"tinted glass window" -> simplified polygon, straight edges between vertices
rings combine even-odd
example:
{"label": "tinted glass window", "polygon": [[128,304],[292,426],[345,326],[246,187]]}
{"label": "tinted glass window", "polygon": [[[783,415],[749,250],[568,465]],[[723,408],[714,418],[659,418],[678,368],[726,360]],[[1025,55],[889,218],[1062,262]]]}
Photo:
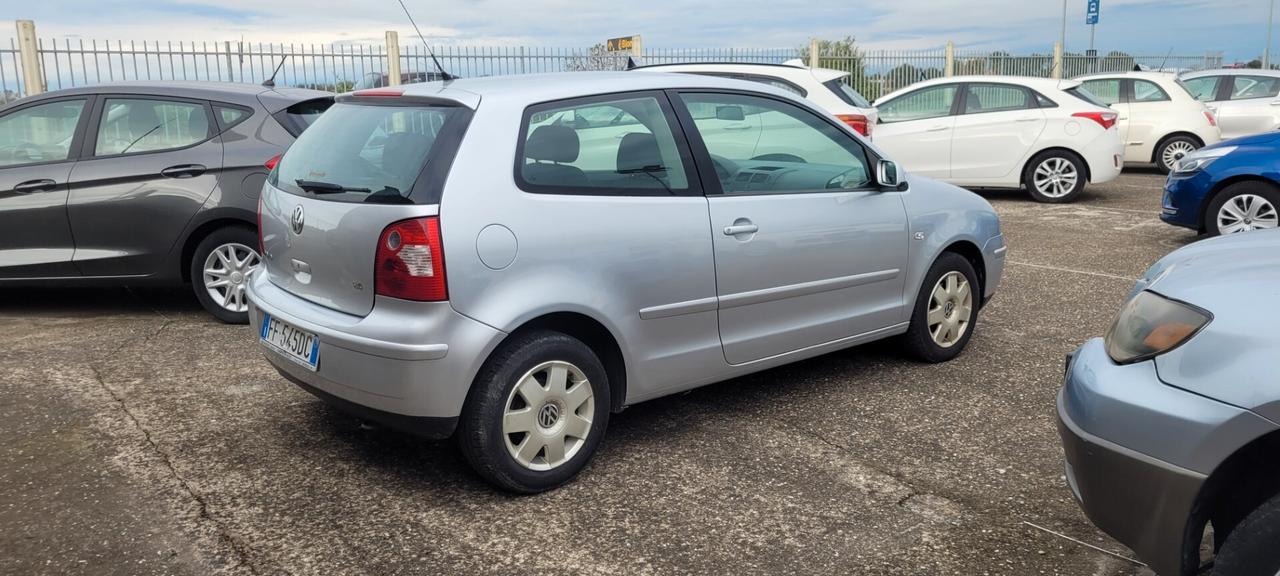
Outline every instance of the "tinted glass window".
{"label": "tinted glass window", "polygon": [[1076,98],[1096,106],[1106,108],[1110,105],[1100,99],[1083,86],[1078,86],[1064,90],[1064,92]]}
{"label": "tinted glass window", "polygon": [[1098,80],[1086,80],[1082,85],[1101,105],[1108,106],[1121,102],[1121,85],[1122,83],[1120,79],[1100,79]]}
{"label": "tinted glass window", "polygon": [[1256,76],[1235,76],[1233,80],[1231,100],[1239,100],[1261,98],[1275,98],[1280,91],[1280,78]]}
{"label": "tinted glass window", "polygon": [[886,123],[942,117],[950,114],[957,92],[957,85],[951,84],[926,88],[898,97],[879,106],[879,120]]}
{"label": "tinted glass window", "polygon": [[1214,76],[1180,80],[1180,84],[1197,100],[1205,102],[1212,101],[1216,99],[1219,83],[1221,77]]}
{"label": "tinted glass window", "polygon": [[215,105],[214,108],[218,118],[219,122],[224,129],[239,123],[250,115],[249,111],[245,109],[236,107],[228,107]]}
{"label": "tinted glass window", "polygon": [[712,158],[724,192],[728,194],[790,193],[862,188],[870,184],[871,178],[865,150],[851,136],[809,111],[791,104],[767,98],[741,95],[700,93],[681,95],[690,109],[715,110],[716,114],[696,114],[694,123]]}
{"label": "tinted glass window", "polygon": [[551,193],[623,195],[636,194],[665,194],[689,190],[689,183],[684,160],[664,111],[657,99],[651,96],[624,96],[617,99],[553,103],[532,108],[523,129],[522,158],[519,169],[522,182],[530,191]]}
{"label": "tinted glass window", "polygon": [[296,137],[319,119],[321,115],[333,105],[334,101],[328,98],[314,100],[297,103],[274,115],[277,119],[290,133]]}
{"label": "tinted glass window", "polygon": [[1133,86],[1133,102],[1153,102],[1166,101],[1170,100],[1169,95],[1159,86],[1153,82],[1137,79],[1135,79]]}
{"label": "tinted glass window", "polygon": [[822,83],[824,86],[839,97],[842,101],[853,106],[861,108],[871,108],[872,104],[853,88],[845,83],[839,78]]}
{"label": "tinted glass window", "polygon": [[11,166],[64,160],[68,158],[74,134],[85,104],[85,100],[68,100],[28,107],[8,114],[0,119],[0,166]]}
{"label": "tinted glass window", "polygon": [[335,105],[315,122],[290,148],[273,173],[272,180],[276,186],[294,193],[323,195],[325,199],[348,201],[378,201],[393,203],[408,198],[415,183],[425,167],[429,169],[433,151],[439,138],[459,115],[458,108],[441,106],[400,106],[343,103]]}
{"label": "tinted glass window", "polygon": [[1042,108],[1054,108],[1058,107],[1057,103],[1051,100],[1047,97],[1037,92],[1034,95],[1037,101],[1038,106]]}
{"label": "tinted glass window", "polygon": [[203,105],[186,102],[144,99],[107,99],[103,108],[95,148],[95,156],[103,156],[151,152],[183,148],[205,140],[209,135],[209,120]]}
{"label": "tinted glass window", "polygon": [[986,84],[970,84],[966,90],[965,113],[970,114],[1020,110],[1038,107],[1032,102],[1030,92],[1018,86]]}

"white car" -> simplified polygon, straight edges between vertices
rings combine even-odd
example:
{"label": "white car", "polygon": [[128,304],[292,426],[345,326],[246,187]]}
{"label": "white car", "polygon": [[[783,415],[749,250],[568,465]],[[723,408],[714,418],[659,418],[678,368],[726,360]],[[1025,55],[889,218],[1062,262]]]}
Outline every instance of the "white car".
{"label": "white car", "polygon": [[1024,185],[1034,200],[1045,202],[1069,202],[1078,197],[1088,183],[1101,183],[1116,179],[1122,168],[1123,145],[1115,125],[1118,116],[1073,81],[1004,76],[945,77],[918,83],[885,96],[875,103],[879,112],[875,143],[911,172],[962,186],[981,188],[1017,188]]}
{"label": "white car", "polygon": [[1125,162],[1142,164],[1153,163],[1164,173],[1170,172],[1181,158],[1201,147],[1219,142],[1222,138],[1216,117],[1203,103],[1195,99],[1173,74],[1159,72],[1120,72],[1085,76],[1078,78],[1086,89],[1119,113],[1119,128],[1125,143]]}
{"label": "white car", "polygon": [[1223,69],[1189,73],[1181,76],[1181,82],[1194,97],[1205,103],[1215,114],[1224,139],[1231,139],[1280,129],[1280,71],[1255,69]]}
{"label": "white car", "polygon": [[800,60],[792,60],[782,64],[724,63],[693,63],[648,65],[631,68],[636,71],[689,73],[740,79],[767,84],[796,94],[809,100],[836,117],[862,135],[872,138],[872,128],[876,121],[876,110],[864,97],[843,80],[850,73],[834,69],[806,67]]}

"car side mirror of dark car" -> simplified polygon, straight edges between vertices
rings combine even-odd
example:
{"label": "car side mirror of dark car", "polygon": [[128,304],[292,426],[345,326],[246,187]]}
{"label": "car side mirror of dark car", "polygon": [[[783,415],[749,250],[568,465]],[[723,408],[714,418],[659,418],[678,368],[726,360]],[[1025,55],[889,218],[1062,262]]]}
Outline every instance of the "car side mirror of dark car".
{"label": "car side mirror of dark car", "polygon": [[745,115],[742,107],[733,105],[722,105],[716,107],[716,117],[718,120],[733,121],[741,121],[745,120]]}
{"label": "car side mirror of dark car", "polygon": [[900,173],[898,165],[893,160],[878,160],[877,167],[877,183],[884,189],[900,191],[905,191],[907,188],[907,182],[900,179]]}

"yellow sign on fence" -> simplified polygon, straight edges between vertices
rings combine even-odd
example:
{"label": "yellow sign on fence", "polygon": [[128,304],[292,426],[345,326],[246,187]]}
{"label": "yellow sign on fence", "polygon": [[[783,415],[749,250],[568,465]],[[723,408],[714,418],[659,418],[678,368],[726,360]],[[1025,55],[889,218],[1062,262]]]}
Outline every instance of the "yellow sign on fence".
{"label": "yellow sign on fence", "polygon": [[634,50],[636,45],[639,41],[639,35],[607,39],[606,44],[606,49],[610,52],[629,52]]}

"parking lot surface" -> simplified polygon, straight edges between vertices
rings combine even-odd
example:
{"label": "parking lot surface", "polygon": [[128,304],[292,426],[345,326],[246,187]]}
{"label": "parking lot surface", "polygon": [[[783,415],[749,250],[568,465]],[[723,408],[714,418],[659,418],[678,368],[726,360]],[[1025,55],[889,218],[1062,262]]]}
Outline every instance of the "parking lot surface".
{"label": "parking lot surface", "polygon": [[1136,277],[1155,260],[1197,237],[1159,222],[1161,177],[1140,170],[1090,190],[1074,205],[1042,205],[1014,192],[984,192],[999,211],[1010,250],[1004,280],[964,355],[947,365],[922,365],[903,358],[892,342],[864,346],[639,405],[613,417],[600,453],[578,480],[546,495],[515,497],[496,492],[473,475],[449,442],[427,442],[360,423],[284,381],[263,360],[249,328],[217,324],[184,290],[0,290],[0,540],[0,573],[7,574],[976,574],[1144,575],[1130,552],[1091,527],[1066,489],[1053,413],[1065,353],[1103,331]]}

